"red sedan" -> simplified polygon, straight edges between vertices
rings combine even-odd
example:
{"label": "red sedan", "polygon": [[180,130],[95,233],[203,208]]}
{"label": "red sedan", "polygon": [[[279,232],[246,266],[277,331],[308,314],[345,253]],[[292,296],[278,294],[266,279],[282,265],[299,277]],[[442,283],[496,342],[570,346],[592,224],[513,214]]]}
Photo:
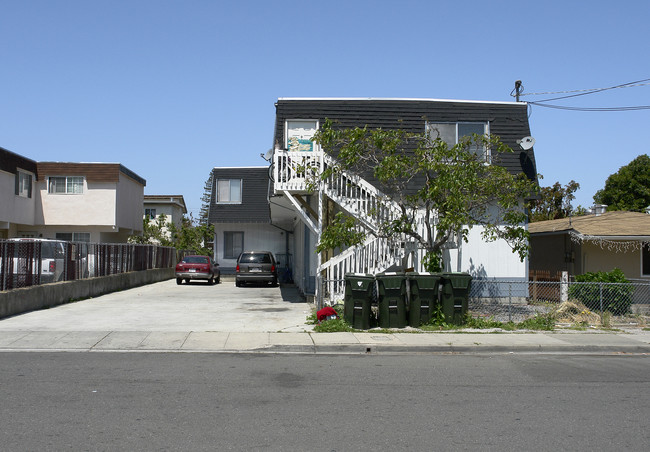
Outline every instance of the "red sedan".
{"label": "red sedan", "polygon": [[187,284],[191,280],[207,280],[208,284],[220,283],[220,271],[217,263],[215,263],[213,259],[207,256],[197,255],[187,255],[176,265],[175,272],[176,282],[180,285],[184,279]]}

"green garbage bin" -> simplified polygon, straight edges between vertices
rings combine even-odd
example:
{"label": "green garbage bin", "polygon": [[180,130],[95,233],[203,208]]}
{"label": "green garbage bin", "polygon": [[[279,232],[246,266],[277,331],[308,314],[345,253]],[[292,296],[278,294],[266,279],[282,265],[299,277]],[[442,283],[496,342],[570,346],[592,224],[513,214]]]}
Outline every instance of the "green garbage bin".
{"label": "green garbage bin", "polygon": [[429,322],[434,312],[439,305],[439,287],[441,279],[440,274],[424,272],[420,273],[416,272],[406,273],[410,293],[408,322],[409,320],[409,326],[416,328]]}
{"label": "green garbage bin", "polygon": [[472,277],[467,273],[441,273],[442,282],[441,303],[443,313],[447,322],[457,325],[462,325],[465,316],[468,310],[468,304],[469,294]]}
{"label": "green garbage bin", "polygon": [[356,329],[370,329],[371,308],[375,279],[373,275],[367,274],[346,274],[344,278],[345,282],[344,311],[344,319]]}
{"label": "green garbage bin", "polygon": [[406,280],[403,272],[388,272],[375,275],[378,285],[378,320],[380,328],[403,328],[407,326],[406,315],[406,298],[407,294],[406,287]]}

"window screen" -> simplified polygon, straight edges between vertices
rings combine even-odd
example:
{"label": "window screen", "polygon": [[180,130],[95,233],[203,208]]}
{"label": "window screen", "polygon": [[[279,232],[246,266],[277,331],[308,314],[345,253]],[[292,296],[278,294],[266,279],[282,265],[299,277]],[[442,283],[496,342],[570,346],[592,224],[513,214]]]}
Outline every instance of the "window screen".
{"label": "window screen", "polygon": [[226,231],[224,234],[224,258],[229,259],[236,259],[243,252],[244,234],[243,232]]}
{"label": "window screen", "polygon": [[217,203],[241,203],[242,199],[242,183],[241,179],[218,179],[217,182]]}

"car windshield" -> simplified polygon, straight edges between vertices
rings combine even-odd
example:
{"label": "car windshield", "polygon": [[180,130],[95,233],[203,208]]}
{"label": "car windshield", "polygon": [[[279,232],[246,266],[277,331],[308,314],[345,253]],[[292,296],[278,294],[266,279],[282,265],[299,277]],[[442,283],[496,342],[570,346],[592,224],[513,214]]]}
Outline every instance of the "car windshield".
{"label": "car windshield", "polygon": [[208,263],[208,259],[207,257],[197,256],[190,256],[183,259],[184,264],[185,263],[192,264],[203,264]]}
{"label": "car windshield", "polygon": [[241,261],[245,263],[258,263],[267,264],[271,263],[271,256],[267,253],[252,253],[243,255]]}

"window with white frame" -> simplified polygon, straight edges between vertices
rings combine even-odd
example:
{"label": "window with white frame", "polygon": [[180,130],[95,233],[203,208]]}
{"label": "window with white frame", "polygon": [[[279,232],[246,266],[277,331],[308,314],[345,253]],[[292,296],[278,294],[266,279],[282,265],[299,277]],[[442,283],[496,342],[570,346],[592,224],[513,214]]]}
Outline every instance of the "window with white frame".
{"label": "window with white frame", "polygon": [[84,176],[55,176],[48,178],[48,193],[53,194],[83,194]]}
{"label": "window with white frame", "polygon": [[224,231],[224,259],[237,259],[243,251],[244,243],[244,233],[239,231]]}
{"label": "window with white frame", "polygon": [[315,151],[315,145],[312,140],[318,128],[318,121],[314,120],[286,120],[286,134],[285,132],[286,141],[285,146],[288,151]]}
{"label": "window with white frame", "polygon": [[216,198],[216,203],[221,204],[240,204],[242,201],[242,179],[217,179],[216,184],[217,191]]}
{"label": "window with white frame", "polygon": [[32,197],[32,184],[33,176],[25,172],[18,170],[16,177],[16,187],[15,194],[21,197],[30,198]]}
{"label": "window with white frame", "polygon": [[90,243],[90,232],[72,232],[70,233],[56,233],[56,239],[66,241],[81,242]]}
{"label": "window with white frame", "polygon": [[[489,135],[489,124],[485,122],[469,122],[447,123],[433,123],[427,122],[426,127],[426,131],[429,137],[433,139],[440,138],[451,147],[462,141],[464,137],[471,137],[475,134],[480,135]],[[481,157],[488,163],[490,160],[489,149],[479,143],[472,142],[470,150]]]}

